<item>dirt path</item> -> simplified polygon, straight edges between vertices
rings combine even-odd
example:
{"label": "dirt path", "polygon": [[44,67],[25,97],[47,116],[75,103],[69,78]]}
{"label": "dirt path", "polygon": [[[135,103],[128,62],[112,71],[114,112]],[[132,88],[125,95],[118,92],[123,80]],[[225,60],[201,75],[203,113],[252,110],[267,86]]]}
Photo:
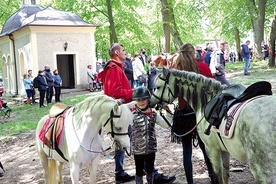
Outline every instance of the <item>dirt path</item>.
{"label": "dirt path", "polygon": [[[42,169],[35,149],[35,137],[34,132],[27,134],[20,134],[19,136],[15,136],[7,142],[3,141],[0,144],[0,158],[6,170],[4,177],[0,178],[0,184],[20,184],[27,183],[32,184],[43,183]],[[167,175],[174,175],[178,178],[174,183],[181,184],[186,183],[185,175],[182,164],[182,148],[180,144],[170,143],[169,131],[158,127],[158,150],[155,164],[159,171]],[[195,183],[202,184],[206,184],[209,180],[202,154],[199,148],[195,148],[193,151],[193,162]],[[113,160],[108,159],[101,155],[97,178],[98,180],[97,184],[109,184],[114,183],[114,165]],[[249,171],[247,166],[234,160],[231,160],[231,168],[239,168],[243,170],[242,172],[230,172],[230,184],[241,184],[254,183],[254,179]],[[126,157],[125,162],[125,170],[130,174],[134,175],[135,170],[133,157]],[[68,164],[65,164],[63,175],[64,175],[64,183],[71,183],[69,173]],[[88,183],[88,171],[85,167],[81,173],[81,183],[85,184]],[[109,142],[107,137],[105,140],[105,146],[107,147]],[[128,183],[134,183],[133,181]]]}

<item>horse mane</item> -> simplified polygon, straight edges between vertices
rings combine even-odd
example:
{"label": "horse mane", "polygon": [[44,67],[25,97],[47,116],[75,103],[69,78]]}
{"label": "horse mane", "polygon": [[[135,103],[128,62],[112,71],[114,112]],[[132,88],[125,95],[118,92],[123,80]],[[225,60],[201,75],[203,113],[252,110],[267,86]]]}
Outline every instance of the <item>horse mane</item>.
{"label": "horse mane", "polygon": [[193,72],[184,71],[175,69],[171,69],[170,71],[173,76],[175,76],[175,91],[177,95],[178,96],[182,96],[193,107],[196,112],[200,105],[201,106],[203,110],[206,105],[209,101],[212,98],[228,86],[223,85],[219,82],[215,80],[212,78],[208,78],[200,74]]}
{"label": "horse mane", "polygon": [[[104,114],[109,114],[117,102],[118,101],[109,96],[102,94],[98,94],[100,95],[90,96],[88,97],[84,100],[78,103],[74,106],[73,115],[74,115],[76,120],[78,120],[76,125],[80,126],[86,122],[88,122],[87,120],[94,118],[100,118],[96,120],[98,121],[102,121],[101,116]],[[120,108],[120,116],[121,114],[120,121],[117,122],[119,123],[123,123],[128,124],[126,123],[131,123],[132,118],[132,114],[131,112],[126,105],[123,104],[119,106]],[[126,112],[130,111],[129,112],[129,113]],[[128,120],[130,121],[125,121]]]}

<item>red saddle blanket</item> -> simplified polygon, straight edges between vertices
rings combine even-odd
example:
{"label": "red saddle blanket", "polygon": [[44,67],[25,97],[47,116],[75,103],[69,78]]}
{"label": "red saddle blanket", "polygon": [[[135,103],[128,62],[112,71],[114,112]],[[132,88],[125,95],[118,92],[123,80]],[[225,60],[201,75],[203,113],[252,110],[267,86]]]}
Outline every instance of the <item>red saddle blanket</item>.
{"label": "red saddle blanket", "polygon": [[64,128],[64,119],[63,115],[60,116],[52,118],[49,117],[44,124],[42,128],[39,133],[39,139],[46,145],[50,148],[56,150],[56,149],[59,145],[62,135]]}

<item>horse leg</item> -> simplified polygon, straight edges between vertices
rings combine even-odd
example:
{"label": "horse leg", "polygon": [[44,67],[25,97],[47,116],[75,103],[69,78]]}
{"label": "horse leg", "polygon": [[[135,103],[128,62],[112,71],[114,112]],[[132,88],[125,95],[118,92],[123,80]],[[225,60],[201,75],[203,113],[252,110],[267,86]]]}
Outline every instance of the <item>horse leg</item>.
{"label": "horse leg", "polygon": [[90,172],[89,183],[91,184],[95,184],[96,182],[97,173],[97,169],[99,162],[100,159],[99,154],[94,157],[96,158],[94,158],[89,166],[89,174]]}
{"label": "horse leg", "polygon": [[71,162],[70,163],[70,173],[72,184],[78,184],[79,182],[79,178],[80,166],[78,164]]}
{"label": "horse leg", "polygon": [[62,162],[57,162],[57,172],[58,184],[63,184],[62,172],[63,166],[64,163]]}
{"label": "horse leg", "polygon": [[45,182],[45,184],[49,184],[50,183],[49,178],[48,162],[48,157],[45,153],[40,146],[40,143],[37,143],[37,150],[40,160],[41,165],[43,169],[43,173]]}
{"label": "horse leg", "polygon": [[230,157],[228,152],[221,151],[222,168],[222,179],[224,184],[228,184],[229,174],[229,163]]}
{"label": "horse leg", "polygon": [[48,160],[48,164],[49,176],[50,177],[49,180],[51,184],[57,183],[57,165],[55,160],[51,159],[52,160]]}
{"label": "horse leg", "polygon": [[213,167],[214,173],[213,184],[222,184],[223,182],[222,177],[222,173],[221,168],[222,166],[220,154],[220,153],[222,151],[218,150],[213,149],[212,151],[208,151],[206,148],[207,154],[208,156],[211,161]]}

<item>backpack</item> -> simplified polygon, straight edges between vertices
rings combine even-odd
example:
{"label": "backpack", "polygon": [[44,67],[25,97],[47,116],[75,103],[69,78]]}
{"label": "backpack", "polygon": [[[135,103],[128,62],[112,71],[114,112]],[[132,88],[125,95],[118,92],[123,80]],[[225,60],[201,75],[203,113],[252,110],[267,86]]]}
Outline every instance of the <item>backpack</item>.
{"label": "backpack", "polygon": [[38,81],[38,77],[35,77],[33,80],[33,86],[34,88],[38,88],[38,84],[39,86]]}

